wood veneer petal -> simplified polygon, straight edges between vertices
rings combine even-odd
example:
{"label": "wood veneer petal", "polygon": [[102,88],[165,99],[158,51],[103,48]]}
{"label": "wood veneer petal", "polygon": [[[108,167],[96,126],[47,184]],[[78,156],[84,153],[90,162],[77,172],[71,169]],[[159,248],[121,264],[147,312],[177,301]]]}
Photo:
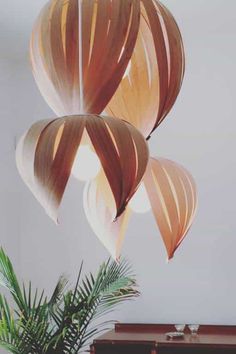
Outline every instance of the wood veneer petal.
{"label": "wood veneer petal", "polygon": [[100,114],[104,109],[116,90],[123,76],[133,51],[137,38],[140,16],[140,0],[72,0],[68,2],[62,0],[51,0],[42,10],[33,30],[30,49],[31,60],[34,76],[40,90],[47,102],[58,116],[86,113]]}
{"label": "wood veneer petal", "polygon": [[186,169],[174,162],[163,158],[151,158],[144,178],[144,182],[151,204],[153,213],[155,218],[165,245],[169,260],[173,257],[175,252],[186,236],[193,222],[195,216],[197,205],[197,198],[196,185],[194,180],[190,173]]}
{"label": "wood veneer petal", "polygon": [[118,218],[124,211],[129,201],[137,189],[146,169],[149,156],[148,147],[143,135],[128,123],[112,117],[104,117],[92,115],[75,115],[39,122],[33,125],[24,137],[20,141],[17,151],[17,158],[19,171],[23,179],[26,183],[52,219],[57,222],[57,213],[63,197],[71,172],[77,152],[84,134],[99,158],[105,175],[107,179],[115,201],[116,211],[114,218]]}
{"label": "wood veneer petal", "polygon": [[88,221],[92,229],[104,246],[115,260],[119,259],[126,231],[131,213],[130,209],[128,207],[123,214],[114,223],[114,218],[116,214],[116,208],[115,201],[105,175],[101,172],[95,179],[87,183],[84,190],[84,210]]}
{"label": "wood veneer petal", "polygon": [[[39,139],[35,153],[34,167],[35,173],[35,177],[45,199],[46,210],[53,219],[57,222],[57,211],[61,203],[65,190],[68,181],[70,176],[72,167],[81,141],[85,126],[86,121],[83,116],[78,119],[74,117],[60,118],[56,120],[43,131]],[[55,143],[58,132],[62,125],[65,126],[55,152]]]}
{"label": "wood veneer petal", "polygon": [[117,218],[121,215],[129,201],[137,189],[145,172],[149,155],[148,147],[142,135],[133,127],[130,124],[115,118],[107,117],[90,116],[90,119],[87,120],[86,127],[87,131],[95,150],[98,155],[109,183],[115,199],[117,208]]}
{"label": "wood veneer petal", "polygon": [[146,138],[150,137],[151,133],[158,127],[170,111],[179,93],[183,80],[185,63],[184,56],[183,41],[178,27],[175,20],[169,11],[157,0],[140,0],[141,8],[140,28],[133,53],[129,65],[129,69],[126,73],[112,98],[106,108],[106,112],[110,115],[118,117],[131,123],[142,132]]}

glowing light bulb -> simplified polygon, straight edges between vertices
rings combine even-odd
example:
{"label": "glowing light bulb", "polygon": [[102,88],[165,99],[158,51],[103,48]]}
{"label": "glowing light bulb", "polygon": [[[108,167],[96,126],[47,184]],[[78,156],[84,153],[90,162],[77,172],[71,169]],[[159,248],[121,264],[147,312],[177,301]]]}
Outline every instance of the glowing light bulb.
{"label": "glowing light bulb", "polygon": [[81,181],[87,181],[92,179],[96,177],[100,170],[101,166],[100,160],[99,159],[96,154],[92,151],[88,145],[84,145],[79,147],[74,163],[72,168],[72,172],[73,176]]}
{"label": "glowing light bulb", "polygon": [[141,183],[140,186],[133,197],[132,198],[129,203],[130,208],[135,212],[138,213],[146,213],[150,211],[151,209],[150,201],[149,200],[145,187],[143,183]]}

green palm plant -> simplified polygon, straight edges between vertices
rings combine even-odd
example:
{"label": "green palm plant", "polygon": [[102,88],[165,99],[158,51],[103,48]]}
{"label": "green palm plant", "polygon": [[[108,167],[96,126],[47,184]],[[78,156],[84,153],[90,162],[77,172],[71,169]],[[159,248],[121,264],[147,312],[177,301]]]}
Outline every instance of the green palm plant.
{"label": "green palm plant", "polygon": [[100,317],[110,312],[119,304],[127,300],[133,299],[139,295],[131,268],[127,261],[123,260],[119,263],[109,260],[101,265],[95,278],[91,273],[82,279],[82,265],[81,265],[77,282],[73,290],[68,289],[68,280],[61,276],[50,299],[46,298],[43,292],[33,291],[31,283],[26,288],[24,284],[20,286],[12,265],[9,259],[1,248],[0,253],[0,284],[9,291],[17,308],[11,310],[5,296],[0,295],[0,346],[14,354],[62,354],[66,353],[74,354],[78,353],[86,347],[93,337],[105,329],[107,324],[103,319],[101,323]]}

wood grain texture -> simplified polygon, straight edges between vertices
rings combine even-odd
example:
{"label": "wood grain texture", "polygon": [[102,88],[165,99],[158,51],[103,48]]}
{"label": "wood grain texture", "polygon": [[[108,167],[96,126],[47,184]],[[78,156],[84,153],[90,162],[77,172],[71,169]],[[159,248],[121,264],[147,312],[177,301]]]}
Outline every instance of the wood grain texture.
{"label": "wood grain texture", "polygon": [[[143,179],[154,215],[167,251],[169,260],[173,257],[175,252],[182,242],[191,226],[195,216],[197,204],[196,186],[192,176],[181,166],[172,161],[161,158],[158,159],[150,158],[149,164]],[[84,195],[84,207],[87,218],[91,226],[95,233],[112,255],[114,259],[119,257],[127,226],[132,213],[131,208],[126,208],[126,210],[115,224],[113,223],[116,210],[115,203],[108,183],[103,174],[87,184]]]}
{"label": "wood grain texture", "polygon": [[110,115],[118,117],[130,122],[143,133],[144,137],[149,137],[152,132],[158,127],[167,115],[173,106],[181,88],[184,75],[185,61],[183,43],[180,31],[172,15],[159,1],[153,0],[140,0],[141,15],[139,32],[136,43],[127,71],[114,95],[106,108],[106,112]]}
{"label": "wood grain texture", "polygon": [[103,172],[101,172],[94,180],[87,182],[84,191],[84,210],[88,221],[95,234],[110,254],[114,260],[118,260],[120,256],[123,242],[131,212],[128,207],[116,221],[114,221],[116,214],[116,207],[113,195],[107,180]]}
{"label": "wood grain texture", "polygon": [[184,51],[182,38],[177,24],[171,13],[158,0],[51,0],[42,10],[35,24],[31,38],[30,51],[31,60],[34,76],[42,95],[58,116],[88,113],[99,114],[105,109],[109,116],[118,117],[129,122],[141,131],[146,138],[159,126],[173,106],[181,88],[184,72]]}
{"label": "wood grain texture", "polygon": [[100,114],[108,103],[118,86],[123,76],[133,51],[136,42],[140,17],[140,2],[136,0],[72,0],[68,1],[62,0],[50,0],[40,13],[33,30],[30,46],[30,54],[34,77],[43,96],[49,105],[58,116],[86,113]]}
{"label": "wood grain texture", "polygon": [[137,189],[145,172],[149,157],[149,153],[147,144],[141,133],[140,133],[128,123],[112,117],[106,117],[90,115],[79,115],[75,116],[68,116],[51,120],[35,123],[23,137],[20,141],[18,146],[16,155],[18,168],[23,179],[28,186],[53,220],[57,222],[57,213],[63,197],[80,144],[83,144],[84,138],[88,142],[89,136],[89,142],[99,157],[102,167],[113,196],[115,204],[115,213],[113,213],[114,219],[119,217],[125,209],[129,201]]}
{"label": "wood grain texture", "polygon": [[152,208],[152,210],[164,242],[169,260],[173,257],[175,252],[182,242],[187,234],[193,222],[195,216],[197,204],[197,195],[195,182],[193,178],[186,169],[174,162],[166,159],[158,158],[151,158],[144,178],[144,182],[150,201]]}
{"label": "wood grain texture", "polygon": [[[158,353],[169,354],[193,353],[196,354],[234,354],[236,349],[236,326],[231,326],[201,325],[197,336],[192,336],[187,328],[183,339],[167,340],[166,333],[174,330],[174,324],[117,324],[114,330],[106,333],[100,337],[94,340],[93,344],[91,347],[91,353],[108,353],[112,354],[131,353],[135,353],[139,352],[140,354],[149,353],[153,350]],[[140,352],[136,350],[140,348]]]}

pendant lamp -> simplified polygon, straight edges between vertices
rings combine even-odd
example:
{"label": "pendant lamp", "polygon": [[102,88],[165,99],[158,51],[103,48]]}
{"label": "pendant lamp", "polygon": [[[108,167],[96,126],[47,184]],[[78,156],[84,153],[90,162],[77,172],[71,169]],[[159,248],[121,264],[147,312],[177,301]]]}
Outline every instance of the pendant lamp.
{"label": "pendant lamp", "polygon": [[43,9],[38,18],[32,34],[30,52],[34,77],[42,94],[55,113],[60,116],[82,113],[100,114],[105,109],[108,115],[118,117],[131,123],[147,137],[153,132],[164,119],[172,107],[180,90],[184,73],[184,53],[181,35],[177,25],[171,14],[158,0],[51,0]]}
{"label": "pendant lamp", "polygon": [[58,211],[70,177],[74,177],[85,182],[83,202],[86,216],[91,227],[113,258],[118,259],[120,254],[129,219],[133,211],[144,213],[152,209],[170,260],[189,230],[195,216],[197,201],[195,182],[189,172],[175,162],[164,159],[149,158],[148,140],[169,113],[179,94],[184,76],[185,62],[183,42],[177,23],[168,9],[159,0],[49,0],[40,13],[33,28],[30,44],[30,55],[33,74],[41,94],[58,118],[39,121],[33,124],[18,143],[16,155],[17,164],[21,177],[52,219],[58,223]]}
{"label": "pendant lamp", "polygon": [[16,155],[18,169],[23,179],[38,200],[52,219],[57,223],[57,212],[60,205],[70,176],[72,172],[79,146],[88,143],[97,155],[113,195],[116,208],[113,221],[121,215],[129,201],[137,189],[141,181],[146,169],[149,155],[147,143],[141,133],[129,123],[123,121],[112,117],[108,117],[91,115],[79,115],[77,116],[70,116],[49,120],[45,120],[35,123],[21,139],[18,145]]}
{"label": "pendant lamp", "polygon": [[[173,161],[162,158],[150,158],[144,177],[139,189],[130,201],[124,214],[119,220],[119,224],[113,223],[113,217],[115,210],[115,206],[112,200],[110,190],[104,187],[104,182],[100,176],[96,177],[93,181],[88,183],[88,187],[85,188],[84,201],[87,219],[91,226],[94,232],[115,259],[119,259],[123,242],[130,218],[135,213],[152,211],[166,249],[168,260],[172,259],[176,251],[183,241],[187,234],[194,220],[197,207],[197,198],[196,185],[192,175],[185,168]],[[132,206],[133,200],[138,192],[138,200]]]}

